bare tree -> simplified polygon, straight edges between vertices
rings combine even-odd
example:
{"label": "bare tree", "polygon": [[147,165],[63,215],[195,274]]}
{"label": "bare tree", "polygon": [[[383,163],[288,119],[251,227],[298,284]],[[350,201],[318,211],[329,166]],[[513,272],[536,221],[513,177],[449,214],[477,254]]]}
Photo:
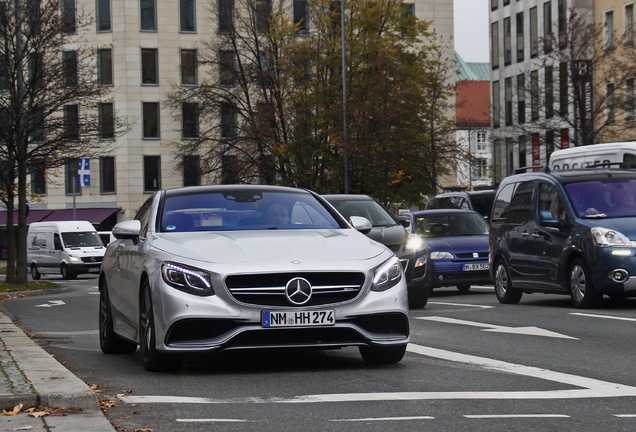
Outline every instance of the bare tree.
{"label": "bare tree", "polygon": [[7,188],[3,198],[8,211],[7,234],[10,242],[16,239],[15,248],[9,247],[7,281],[24,284],[27,280],[26,248],[28,187],[28,174],[60,166],[79,157],[104,155],[112,149],[112,139],[126,131],[127,126],[108,110],[99,110],[99,104],[108,102],[109,89],[99,85],[95,67],[96,47],[84,41],[92,19],[75,8],[75,2],[64,0],[14,0],[0,3],[0,94],[0,153],[8,165],[5,171]]}

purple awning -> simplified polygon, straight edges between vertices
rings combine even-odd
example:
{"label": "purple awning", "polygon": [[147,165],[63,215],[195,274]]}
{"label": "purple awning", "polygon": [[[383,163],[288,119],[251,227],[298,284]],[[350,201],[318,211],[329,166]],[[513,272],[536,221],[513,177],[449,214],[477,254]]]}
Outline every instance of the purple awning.
{"label": "purple awning", "polygon": [[[27,225],[33,222],[50,221],[57,221],[74,220],[73,215],[73,209],[61,209],[57,210],[30,210],[27,219]],[[99,224],[119,210],[116,208],[79,208],[75,210],[75,220],[86,220],[93,224]],[[6,226],[7,212],[3,210],[0,214],[0,226]],[[14,225],[18,223],[16,219],[17,213],[14,213]]]}

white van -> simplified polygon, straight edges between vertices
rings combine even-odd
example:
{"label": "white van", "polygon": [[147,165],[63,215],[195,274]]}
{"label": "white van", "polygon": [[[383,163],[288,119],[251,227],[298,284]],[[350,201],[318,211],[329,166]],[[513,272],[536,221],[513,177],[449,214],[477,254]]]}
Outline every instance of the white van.
{"label": "white van", "polygon": [[551,170],[564,170],[591,167],[591,166],[602,167],[636,167],[636,142],[608,143],[580,146],[555,151],[550,155],[549,166]]}
{"label": "white van", "polygon": [[91,223],[87,221],[59,221],[55,222],[35,222],[30,224],[27,237],[27,262],[30,268],[31,275],[34,280],[40,279],[41,274],[61,274],[64,279],[74,279],[78,274],[99,273],[104,254],[106,249],[99,235]]}

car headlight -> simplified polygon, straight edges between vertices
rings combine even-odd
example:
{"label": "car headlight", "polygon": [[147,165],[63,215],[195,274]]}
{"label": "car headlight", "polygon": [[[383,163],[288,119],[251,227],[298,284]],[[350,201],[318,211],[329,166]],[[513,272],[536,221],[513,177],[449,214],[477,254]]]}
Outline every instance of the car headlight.
{"label": "car headlight", "polygon": [[453,259],[453,255],[449,252],[443,251],[437,251],[435,252],[431,252],[430,255],[431,260],[451,259]]}
{"label": "car headlight", "polygon": [[402,267],[397,257],[393,256],[375,269],[373,280],[372,291],[384,291],[396,285],[401,280],[403,272],[402,271]]}
{"label": "car headlight", "polygon": [[69,261],[74,263],[78,263],[82,261],[81,260],[79,257],[73,255],[69,255]]}
{"label": "car headlight", "polygon": [[419,235],[415,234],[409,234],[406,244],[406,249],[410,251],[417,251],[422,249],[426,246],[424,241]]}
{"label": "car headlight", "polygon": [[169,285],[175,288],[188,293],[200,296],[209,296],[214,294],[214,290],[211,283],[211,277],[206,271],[185,265],[172,262],[164,262],[161,269],[163,280]]}
{"label": "car headlight", "polygon": [[612,246],[631,246],[631,242],[629,238],[625,235],[618,231],[610,229],[599,227],[594,227],[590,229],[594,239],[597,246],[605,247]]}

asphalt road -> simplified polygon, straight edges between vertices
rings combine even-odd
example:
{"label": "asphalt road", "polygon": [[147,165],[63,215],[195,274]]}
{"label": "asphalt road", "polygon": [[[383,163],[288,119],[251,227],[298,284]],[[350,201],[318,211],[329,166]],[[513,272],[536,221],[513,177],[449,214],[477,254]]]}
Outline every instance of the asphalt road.
{"label": "asphalt road", "polygon": [[143,370],[137,355],[107,356],[100,352],[97,330],[98,302],[97,279],[90,275],[69,282],[71,289],[66,293],[8,300],[4,306],[19,319],[25,332],[33,333],[42,346],[89,385],[97,385],[111,420],[119,431],[143,430],[176,432],[223,431],[384,431],[388,430],[501,431],[632,431],[636,429],[636,369],[633,365],[635,356],[636,300],[606,300],[599,310],[574,310],[567,297],[538,294],[524,295],[519,305],[499,305],[491,288],[474,288],[464,295],[452,288],[435,290],[426,308],[411,311],[411,345],[402,363],[390,366],[370,366],[363,362],[356,348],[325,352],[263,351],[237,352],[189,359],[177,373],[150,373]]}

